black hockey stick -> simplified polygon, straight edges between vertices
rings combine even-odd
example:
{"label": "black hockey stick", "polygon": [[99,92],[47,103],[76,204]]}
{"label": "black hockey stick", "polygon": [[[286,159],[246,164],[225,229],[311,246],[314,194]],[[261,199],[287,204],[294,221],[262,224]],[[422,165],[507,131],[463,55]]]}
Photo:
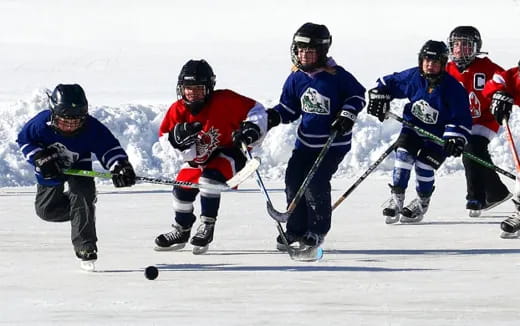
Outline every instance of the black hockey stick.
{"label": "black hockey stick", "polygon": [[[444,140],[436,135],[421,128],[417,126],[410,122],[406,121],[401,117],[389,111],[386,114],[386,116],[394,119],[400,122],[404,125],[429,138],[442,146],[444,144]],[[466,157],[487,168],[495,170],[495,171],[504,175],[514,180],[517,179],[515,175],[497,166],[490,162],[484,160],[468,152],[464,151],[463,153],[464,157]]]}
{"label": "black hockey stick", "polygon": [[[277,230],[282,241],[291,259],[296,260],[301,260],[301,253],[300,253],[292,247],[290,245],[288,241],[282,226],[279,221],[275,220]],[[256,170],[255,173],[257,183],[261,191],[265,197],[267,203],[272,206],[272,202],[258,170]],[[241,142],[241,148],[244,155],[248,161],[253,159],[253,158],[247,147],[247,145],[243,142]]]}
{"label": "black hockey stick", "polygon": [[290,204],[289,204],[286,212],[280,212],[275,209],[274,208],[271,202],[267,202],[267,210],[270,216],[274,219],[279,222],[287,222],[289,217],[296,207],[311,181],[313,177],[332,144],[338,132],[337,130],[333,130],[330,135],[327,141],[318,155],[314,163]]}
{"label": "black hockey stick", "polygon": [[397,146],[395,142],[391,146],[386,149],[376,161],[372,163],[369,167],[356,181],[337,201],[332,205],[332,211],[339,206],[362,182],[365,179],[385,160],[385,158],[393,152]]}

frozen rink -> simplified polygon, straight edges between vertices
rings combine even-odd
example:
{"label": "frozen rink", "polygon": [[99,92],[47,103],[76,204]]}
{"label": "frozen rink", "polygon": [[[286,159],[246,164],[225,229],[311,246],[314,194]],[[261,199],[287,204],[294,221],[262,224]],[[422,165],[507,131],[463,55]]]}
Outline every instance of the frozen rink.
{"label": "frozen rink", "polygon": [[[463,195],[453,195],[465,186],[462,175],[439,178],[429,212],[420,225],[385,225],[380,214],[381,206],[388,196],[387,177],[371,176],[334,212],[333,227],[324,244],[325,254],[323,261],[315,263],[293,262],[286,254],[275,251],[276,226],[265,212],[264,199],[251,178],[238,192],[224,193],[214,242],[206,255],[194,256],[188,246],[182,252],[156,252],[152,250],[154,236],[168,230],[171,216],[171,194],[166,186],[139,185],[125,191],[117,191],[109,185],[100,187],[97,215],[99,256],[96,273],[80,271],[69,240],[69,223],[53,224],[40,221],[33,212],[34,188],[4,188],[0,190],[2,225],[0,232],[0,322],[7,325],[19,324],[176,325],[517,325],[519,314],[518,280],[520,257],[519,241],[499,239],[499,224],[506,213],[512,211],[512,204],[506,203],[478,219],[466,217]],[[282,184],[268,182],[276,208],[283,210]],[[335,180],[333,198],[337,198],[349,187],[353,180]],[[154,282],[144,278],[143,271],[148,264],[159,267],[159,276]]]}

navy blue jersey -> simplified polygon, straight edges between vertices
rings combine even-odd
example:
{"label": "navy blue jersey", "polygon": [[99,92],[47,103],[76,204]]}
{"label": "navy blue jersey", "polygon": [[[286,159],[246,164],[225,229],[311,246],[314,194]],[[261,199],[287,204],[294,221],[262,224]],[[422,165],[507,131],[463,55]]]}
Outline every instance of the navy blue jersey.
{"label": "navy blue jersey", "polygon": [[[401,72],[388,75],[378,80],[378,88],[384,89],[387,92],[394,98],[407,98],[410,102],[405,105],[403,113],[403,119],[440,137],[455,136],[463,137],[467,142],[471,133],[472,124],[472,120],[467,92],[464,88],[457,80],[447,73],[443,73],[439,85],[429,91],[427,80],[422,76],[419,68],[415,67]],[[404,126],[403,132],[410,133],[415,133]]]}
{"label": "navy blue jersey", "polygon": [[[64,168],[92,170],[92,159],[91,154],[94,153],[101,164],[105,169],[109,169],[119,160],[128,158],[127,154],[120,145],[119,141],[114,136],[103,124],[93,117],[88,115],[81,131],[72,137],[67,137],[60,134],[50,125],[51,115],[51,110],[45,110],[38,114],[26,123],[18,135],[17,142],[21,149],[26,160],[34,166],[33,155],[43,149],[49,147],[57,148],[60,158],[60,162]],[[35,171],[36,177],[39,184],[50,186],[57,185],[63,182],[63,180],[57,179],[43,179],[41,175]]]}
{"label": "navy blue jersey", "polygon": [[[282,123],[288,123],[296,120],[301,117],[301,121],[298,128],[295,148],[321,149],[326,142],[330,133],[330,127],[340,111],[346,110],[356,115],[361,111],[365,104],[365,88],[348,72],[334,63],[330,58],[327,68],[311,74],[298,70],[291,73],[285,82],[279,104],[274,107],[281,115]],[[338,135],[332,145],[340,150],[350,151],[351,133],[350,131],[342,135]]]}

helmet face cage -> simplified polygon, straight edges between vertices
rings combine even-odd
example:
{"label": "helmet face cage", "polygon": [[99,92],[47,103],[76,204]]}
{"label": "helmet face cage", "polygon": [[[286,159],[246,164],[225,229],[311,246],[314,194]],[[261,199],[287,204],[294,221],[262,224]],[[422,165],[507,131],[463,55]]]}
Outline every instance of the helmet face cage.
{"label": "helmet face cage", "polygon": [[[325,66],[328,52],[332,40],[329,31],[325,25],[319,25],[311,23],[307,23],[300,27],[293,37],[291,45],[291,59],[293,64],[299,69],[305,71],[309,71],[322,66]],[[303,65],[298,58],[298,48],[315,48],[318,56],[316,63],[309,65]]]}
{"label": "helmet face cage", "polygon": [[60,133],[66,136],[76,135],[84,125],[88,112],[88,103],[84,92],[80,85],[74,84],[70,85],[60,84],[55,88],[53,92],[49,97],[50,109],[52,113],[51,118],[51,126]]}
{"label": "helmet face cage", "polygon": [[[190,60],[183,66],[179,75],[176,91],[178,99],[183,99],[186,106],[194,115],[200,112],[214,90],[216,82],[216,78],[210,65],[204,60]],[[191,101],[186,98],[185,93],[185,86],[194,86],[199,85],[204,86],[204,98],[201,100]]]}
{"label": "helmet face cage", "polygon": [[[457,66],[461,67],[465,67],[471,63],[480,52],[482,44],[481,36],[478,30],[471,26],[458,26],[450,34],[448,41],[450,61],[451,60],[456,63]],[[459,47],[457,55],[455,55],[455,47]]]}

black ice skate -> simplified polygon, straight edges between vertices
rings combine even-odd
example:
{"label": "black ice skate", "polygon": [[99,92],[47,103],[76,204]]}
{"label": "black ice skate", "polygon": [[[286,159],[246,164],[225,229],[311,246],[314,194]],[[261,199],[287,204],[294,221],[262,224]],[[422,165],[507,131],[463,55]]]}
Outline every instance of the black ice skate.
{"label": "black ice skate", "polygon": [[481,202],[477,200],[471,199],[469,200],[468,200],[466,204],[466,208],[469,212],[469,217],[478,217],[482,214],[481,213],[483,206]]}
{"label": "black ice skate", "polygon": [[429,207],[430,200],[431,196],[425,197],[419,196],[419,198],[416,198],[405,207],[403,209],[401,214],[400,223],[416,223],[422,221],[423,218]]}
{"label": "black ice skate", "polygon": [[192,238],[190,243],[194,246],[193,249],[193,254],[201,254],[205,253],[208,249],[210,244],[213,240],[214,230],[215,226],[216,218],[212,217],[201,216],[201,221],[203,222],[199,226],[196,233]]}
{"label": "black ice skate", "polygon": [[185,246],[188,241],[190,236],[190,232],[191,228],[184,228],[176,223],[172,225],[173,229],[172,231],[164,234],[159,235],[155,240],[156,247],[154,249],[157,251],[162,251],[179,250],[185,247]]}
{"label": "black ice skate", "polygon": [[[290,233],[284,233],[285,237],[287,241],[290,246],[293,244],[298,245],[299,248],[299,242],[301,238]],[[287,248],[281,236],[282,235],[278,235],[276,239],[276,249],[280,251],[285,252],[287,251]]]}
{"label": "black ice skate", "polygon": [[483,210],[488,210],[493,208],[501,204],[509,199],[513,196],[513,194],[509,192],[508,192],[497,198],[489,199],[491,200],[486,199],[486,202],[484,206],[483,204]]}
{"label": "black ice skate", "polygon": [[402,212],[405,196],[404,189],[390,185],[391,190],[391,197],[388,201],[386,206],[383,210],[383,215],[385,218],[385,224],[392,224],[398,222],[400,218],[401,210]]}
{"label": "black ice skate", "polygon": [[517,212],[516,214],[503,221],[501,224],[501,228],[503,231],[501,235],[501,238],[507,239],[514,238],[518,238],[520,235],[520,216]]}
{"label": "black ice skate", "polygon": [[77,257],[80,261],[80,268],[86,271],[94,271],[95,269],[95,263],[97,260],[97,253],[96,249],[90,248],[86,248],[84,249],[76,250],[75,253]]}

